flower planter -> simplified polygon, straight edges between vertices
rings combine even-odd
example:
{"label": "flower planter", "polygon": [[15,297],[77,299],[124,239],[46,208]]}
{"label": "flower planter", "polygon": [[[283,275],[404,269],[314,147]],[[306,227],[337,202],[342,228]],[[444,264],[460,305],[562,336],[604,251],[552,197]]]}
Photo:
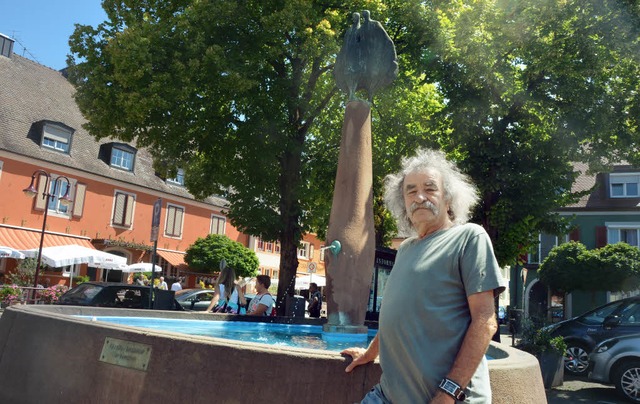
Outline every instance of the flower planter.
{"label": "flower planter", "polygon": [[546,389],[563,385],[564,369],[564,356],[552,350],[536,354],[536,356],[539,362],[545,389]]}

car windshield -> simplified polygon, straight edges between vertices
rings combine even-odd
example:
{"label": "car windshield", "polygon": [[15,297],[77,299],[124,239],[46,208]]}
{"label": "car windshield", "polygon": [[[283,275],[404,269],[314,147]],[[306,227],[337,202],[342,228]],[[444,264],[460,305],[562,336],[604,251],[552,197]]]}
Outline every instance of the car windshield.
{"label": "car windshield", "polygon": [[64,296],[63,300],[68,301],[78,302],[89,301],[100,292],[103,288],[103,286],[96,285],[92,284],[88,284],[84,283],[86,284],[81,284],[69,290]]}
{"label": "car windshield", "polygon": [[586,313],[579,318],[581,322],[587,325],[602,325],[605,318],[615,312],[620,306],[624,302],[618,301],[620,302],[615,302],[596,309],[590,312]]}

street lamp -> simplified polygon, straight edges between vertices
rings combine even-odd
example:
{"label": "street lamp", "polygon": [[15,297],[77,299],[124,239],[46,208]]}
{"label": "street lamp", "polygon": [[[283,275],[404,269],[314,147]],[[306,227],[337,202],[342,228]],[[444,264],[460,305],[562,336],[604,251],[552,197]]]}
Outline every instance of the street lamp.
{"label": "street lamp", "polygon": [[38,185],[44,176],[45,182],[42,193],[42,197],[45,201],[43,224],[41,233],[34,280],[34,289],[33,296],[34,302],[36,297],[36,290],[38,286],[38,280],[41,263],[41,257],[48,213],[48,208],[49,202],[53,201],[61,189],[63,183],[62,180],[66,181],[67,186],[65,194],[59,198],[60,202],[63,206],[67,206],[73,201],[69,198],[70,182],[68,178],[64,176],[59,176],[53,179],[50,174],[40,169],[33,172],[29,187],[25,188],[23,191],[27,196],[33,198],[39,193],[35,186],[36,182],[36,176],[38,176]]}

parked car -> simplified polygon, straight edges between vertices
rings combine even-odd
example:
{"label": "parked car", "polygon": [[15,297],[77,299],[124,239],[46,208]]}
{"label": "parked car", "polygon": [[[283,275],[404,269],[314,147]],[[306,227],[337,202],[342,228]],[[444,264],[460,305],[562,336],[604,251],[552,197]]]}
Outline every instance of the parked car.
{"label": "parked car", "polygon": [[[71,289],[59,297],[58,304],[65,305],[70,305],[104,307],[122,308],[145,309],[150,308],[149,303],[149,293],[150,289],[148,286],[122,283],[104,282],[84,282]],[[183,310],[182,306],[175,301],[172,291],[159,290],[155,289],[155,300],[151,308],[162,310]]]}
{"label": "parked car", "polygon": [[214,295],[214,289],[190,288],[192,289],[184,289],[176,292],[175,297],[177,302],[186,310],[201,311],[206,311]]}
{"label": "parked car", "polygon": [[560,335],[564,337],[567,347],[565,358],[565,371],[570,374],[582,376],[586,376],[588,368],[588,355],[598,343],[610,338],[640,333],[640,296],[635,296],[606,304],[575,318],[557,323],[547,327],[553,337]]}
{"label": "parked car", "polygon": [[506,324],[508,319],[507,320],[507,315],[506,308],[503,306],[499,306],[498,309],[497,316],[499,325],[500,324]]}
{"label": "parked car", "polygon": [[[598,344],[589,357],[589,366],[588,379],[602,383],[615,385],[617,391],[621,394],[628,400],[635,403],[640,403],[640,334],[608,339]],[[639,317],[636,321],[640,321]]]}

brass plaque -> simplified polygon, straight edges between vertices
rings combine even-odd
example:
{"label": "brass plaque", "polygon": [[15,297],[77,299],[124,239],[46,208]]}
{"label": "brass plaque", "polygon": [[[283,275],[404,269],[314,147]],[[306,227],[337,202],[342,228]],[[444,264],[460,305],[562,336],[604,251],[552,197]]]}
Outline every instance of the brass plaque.
{"label": "brass plaque", "polygon": [[102,351],[99,360],[103,362],[138,370],[147,371],[149,361],[152,349],[150,345],[135,342],[127,341],[109,337],[106,337],[104,343]]}

